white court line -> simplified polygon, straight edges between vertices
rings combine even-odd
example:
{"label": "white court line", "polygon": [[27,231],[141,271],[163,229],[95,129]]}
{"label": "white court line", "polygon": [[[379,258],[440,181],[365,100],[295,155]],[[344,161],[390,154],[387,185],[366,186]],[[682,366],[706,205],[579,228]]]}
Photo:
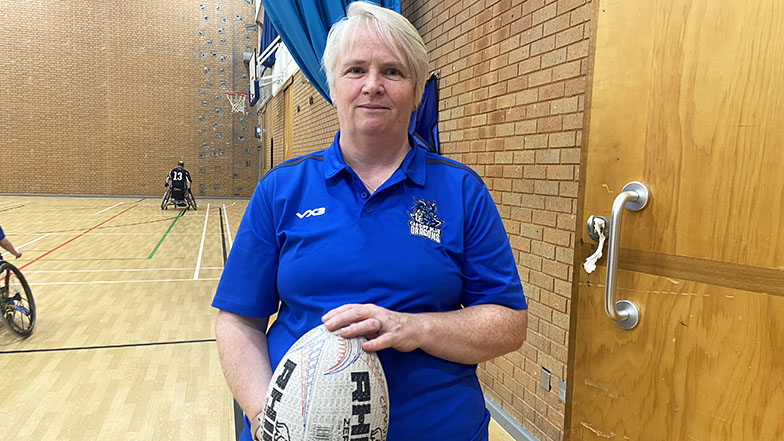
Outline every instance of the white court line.
{"label": "white court line", "polygon": [[225,204],[223,204],[224,219],[225,221],[226,226],[226,230],[228,237],[228,244],[227,251],[230,251],[232,243],[231,233],[230,230],[228,220],[228,215]]}
{"label": "white court line", "polygon": [[[83,270],[25,270],[25,274],[34,274],[32,273],[40,274],[49,273],[53,274],[60,273],[94,273],[125,272],[141,272],[164,271],[177,271],[192,270],[191,266],[186,268],[156,268],[134,269],[107,269],[97,270],[99,269],[91,270],[87,269]],[[201,269],[210,270],[219,270],[223,267],[204,267]]]}
{"label": "white court line", "polygon": [[50,235],[52,233],[48,233],[38,238],[28,242],[18,247],[20,249],[35,242],[44,238]]}
{"label": "white court line", "polygon": [[[101,284],[139,283],[157,283],[180,282],[192,282],[194,279],[169,279],[147,280],[140,280],[137,279],[133,280],[105,281],[87,281],[65,282],[51,282],[29,283],[30,286],[65,285],[78,285]],[[221,279],[219,278],[205,278],[197,280],[201,281],[216,281]]]}
{"label": "white court line", "polygon": [[98,212],[92,214],[95,215],[96,215],[108,210],[124,203],[122,202],[116,204],[106,208]]}
{"label": "white court line", "polygon": [[[38,238],[21,245],[18,247],[17,248],[17,249],[21,249],[27,245],[31,244],[48,236],[50,234],[48,233]],[[8,253],[5,251],[1,252],[0,253],[0,257],[2,257],[2,255]]]}
{"label": "white court line", "polygon": [[209,202],[205,213],[205,217],[203,230],[201,242],[199,249],[193,280],[198,280],[198,278],[203,250],[205,240],[207,224],[208,215],[210,207]]}

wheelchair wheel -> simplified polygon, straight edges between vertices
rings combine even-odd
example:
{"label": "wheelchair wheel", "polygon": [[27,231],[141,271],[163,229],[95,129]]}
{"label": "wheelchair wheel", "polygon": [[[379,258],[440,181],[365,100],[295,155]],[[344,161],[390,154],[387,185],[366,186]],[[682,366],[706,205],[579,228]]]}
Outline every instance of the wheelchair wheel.
{"label": "wheelchair wheel", "polygon": [[197,210],[197,205],[195,200],[190,192],[189,191],[186,195],[186,199],[189,206],[191,208],[194,210]]}
{"label": "wheelchair wheel", "polygon": [[161,207],[162,210],[166,210],[168,207],[169,201],[171,197],[171,193],[168,189],[163,196],[162,198]]}
{"label": "wheelchair wheel", "polygon": [[1,262],[0,267],[0,304],[4,321],[10,330],[17,335],[21,337],[28,337],[33,331],[36,319],[36,312],[35,305],[32,293],[26,280],[19,269],[7,262]]}

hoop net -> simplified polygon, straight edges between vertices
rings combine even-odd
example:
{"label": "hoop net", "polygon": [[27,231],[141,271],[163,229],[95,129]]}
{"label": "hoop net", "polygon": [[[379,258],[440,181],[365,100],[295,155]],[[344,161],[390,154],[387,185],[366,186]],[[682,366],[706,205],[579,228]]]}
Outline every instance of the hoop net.
{"label": "hoop net", "polygon": [[232,112],[244,113],[245,109],[245,105],[247,101],[247,94],[243,92],[227,92],[225,93],[230,103],[232,108]]}

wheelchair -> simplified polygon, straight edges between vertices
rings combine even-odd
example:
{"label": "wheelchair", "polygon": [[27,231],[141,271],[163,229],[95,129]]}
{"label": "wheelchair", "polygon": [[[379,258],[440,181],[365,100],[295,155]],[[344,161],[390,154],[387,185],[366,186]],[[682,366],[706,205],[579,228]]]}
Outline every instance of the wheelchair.
{"label": "wheelchair", "polygon": [[0,255],[0,312],[7,327],[19,337],[26,338],[33,332],[36,320],[36,311],[35,304],[31,290],[23,274],[17,267],[6,261]]}
{"label": "wheelchair", "polygon": [[161,205],[161,210],[167,210],[170,204],[178,208],[181,208],[197,210],[197,204],[191,193],[187,188],[181,187],[169,186],[162,198]]}

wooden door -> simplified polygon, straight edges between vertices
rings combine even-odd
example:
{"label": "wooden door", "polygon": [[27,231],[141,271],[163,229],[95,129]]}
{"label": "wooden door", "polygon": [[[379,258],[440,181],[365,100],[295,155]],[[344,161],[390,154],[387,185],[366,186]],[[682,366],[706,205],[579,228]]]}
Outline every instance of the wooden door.
{"label": "wooden door", "polygon": [[580,267],[575,294],[566,418],[568,440],[784,440],[784,36],[784,3],[780,0],[688,0],[598,1],[595,5],[593,62],[587,103],[588,125],[582,205],[579,211],[578,264],[597,247],[586,234],[585,222],[589,215],[609,216],[613,201],[627,182],[642,181],[651,192],[647,207],[637,212],[623,212],[616,300],[631,299],[641,310],[640,322],[632,331],[619,328],[604,312],[606,256],[599,261],[599,269],[590,276]]}

